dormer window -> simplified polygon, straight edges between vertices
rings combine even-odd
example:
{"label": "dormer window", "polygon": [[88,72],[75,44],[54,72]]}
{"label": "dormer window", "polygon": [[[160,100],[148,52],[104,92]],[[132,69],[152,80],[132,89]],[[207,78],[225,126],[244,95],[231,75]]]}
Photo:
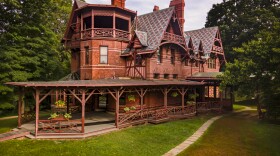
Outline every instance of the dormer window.
{"label": "dormer window", "polygon": [[216,69],[216,59],[212,58],[209,58],[207,62],[208,62],[208,68],[212,69]]}

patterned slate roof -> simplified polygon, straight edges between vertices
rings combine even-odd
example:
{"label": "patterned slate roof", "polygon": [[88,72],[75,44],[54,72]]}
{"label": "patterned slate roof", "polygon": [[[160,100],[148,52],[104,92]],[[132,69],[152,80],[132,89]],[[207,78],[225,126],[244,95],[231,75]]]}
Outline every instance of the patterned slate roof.
{"label": "patterned slate roof", "polygon": [[140,31],[135,30],[135,33],[139,40],[143,47],[144,46],[148,46],[147,33],[146,32]]}
{"label": "patterned slate roof", "polygon": [[147,40],[148,46],[141,49],[141,51],[143,51],[156,50],[159,46],[163,37],[164,33],[166,30],[171,18],[173,13],[174,13],[174,7],[170,7],[165,9],[164,9],[146,14],[139,16],[138,15],[137,26],[137,31],[142,31],[147,33]]}
{"label": "patterned slate roof", "polygon": [[[204,28],[196,30],[188,31],[185,32],[186,36],[191,36],[193,40],[193,42],[198,42],[195,40],[201,40],[203,45],[204,51],[206,53],[210,53],[212,49],[212,45],[213,47],[215,37],[219,29],[217,28],[219,27],[210,27],[208,28]],[[195,43],[194,44],[195,46]]]}
{"label": "patterned slate roof", "polygon": [[80,8],[84,6],[88,5],[88,3],[77,0],[76,1],[78,8]]}

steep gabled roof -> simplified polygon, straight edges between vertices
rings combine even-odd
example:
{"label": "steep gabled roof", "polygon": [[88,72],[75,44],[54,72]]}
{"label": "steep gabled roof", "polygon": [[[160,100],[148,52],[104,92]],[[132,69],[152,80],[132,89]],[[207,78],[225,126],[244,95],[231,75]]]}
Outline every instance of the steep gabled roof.
{"label": "steep gabled roof", "polygon": [[141,49],[141,51],[146,51],[155,50],[160,46],[164,33],[166,30],[172,16],[174,12],[174,7],[170,7],[165,9],[164,9],[139,16],[138,15],[137,24],[137,30],[139,31],[146,32],[147,34],[147,36],[148,46]]}
{"label": "steep gabled roof", "polygon": [[135,30],[135,33],[139,40],[142,46],[148,46],[147,33],[142,31],[139,31]]}
{"label": "steep gabled roof", "polygon": [[75,0],[78,7],[79,8],[83,7],[87,5],[88,5],[88,3],[77,0]]}
{"label": "steep gabled roof", "polygon": [[[187,36],[191,36],[192,37],[195,48],[198,48],[199,45],[199,40],[201,40],[203,44],[203,46],[205,53],[210,53],[212,49],[212,47],[214,43],[216,35],[219,30],[218,27],[212,27],[208,28],[204,28],[196,30],[188,31],[185,32],[186,37]],[[198,46],[195,45],[197,45],[198,43]]]}

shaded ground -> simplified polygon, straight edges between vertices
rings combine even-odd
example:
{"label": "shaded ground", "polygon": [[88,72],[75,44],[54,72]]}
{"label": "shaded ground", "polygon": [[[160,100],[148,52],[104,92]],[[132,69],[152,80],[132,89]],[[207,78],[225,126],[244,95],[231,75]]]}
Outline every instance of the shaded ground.
{"label": "shaded ground", "polygon": [[236,113],[227,116],[216,121],[200,139],[179,155],[187,155],[206,156],[229,155],[234,155],[232,156],[240,155],[244,156],[249,155],[279,155],[280,153],[279,144],[280,146],[280,125],[275,124],[271,124],[265,121],[258,120],[257,111],[244,111],[246,112]]}
{"label": "shaded ground", "polygon": [[210,118],[214,116],[210,115],[207,115],[205,116],[201,116],[191,119],[175,121],[157,125],[143,125],[125,129],[120,131],[88,139],[82,140],[62,141],[30,140],[26,139],[22,140],[14,140],[2,142],[0,144],[0,155],[6,155],[4,156],[13,155],[60,155],[122,155],[133,155],[137,156],[142,155],[161,155],[165,153],[182,142],[187,138],[193,134],[200,126]]}

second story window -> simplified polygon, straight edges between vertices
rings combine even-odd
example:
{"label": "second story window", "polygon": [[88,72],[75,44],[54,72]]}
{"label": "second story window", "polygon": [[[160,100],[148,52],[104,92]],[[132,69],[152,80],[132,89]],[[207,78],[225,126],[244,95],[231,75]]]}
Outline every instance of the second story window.
{"label": "second story window", "polygon": [[85,64],[88,65],[89,63],[89,47],[85,47]]}
{"label": "second story window", "polygon": [[161,48],[157,50],[157,61],[158,63],[162,63],[162,49]]}
{"label": "second story window", "polygon": [[189,66],[189,59],[185,59],[185,66]]}
{"label": "second story window", "polygon": [[164,74],[164,79],[169,79],[169,74]]}
{"label": "second story window", "polygon": [[178,74],[173,74],[173,79],[178,79]]}
{"label": "second story window", "polygon": [[108,64],[108,47],[104,46],[101,46],[100,49],[100,64]]}
{"label": "second story window", "polygon": [[171,64],[175,64],[175,49],[171,49]]}
{"label": "second story window", "polygon": [[209,59],[208,60],[208,68],[215,69],[216,67],[216,59],[211,58]]}

